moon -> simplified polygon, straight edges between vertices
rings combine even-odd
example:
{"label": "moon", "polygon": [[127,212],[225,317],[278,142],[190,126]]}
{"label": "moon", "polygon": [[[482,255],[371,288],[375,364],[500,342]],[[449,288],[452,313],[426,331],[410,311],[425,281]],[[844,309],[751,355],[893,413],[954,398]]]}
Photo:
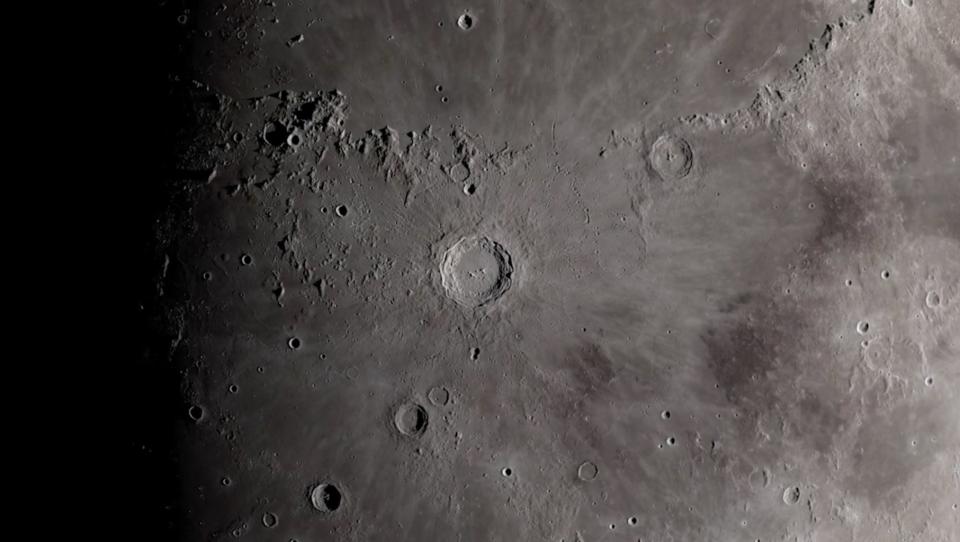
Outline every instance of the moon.
{"label": "moon", "polygon": [[126,439],[132,537],[179,541],[386,542],[803,541],[956,540],[960,531],[960,135],[960,4],[953,0],[770,0],[373,2],[154,1],[132,47],[152,47],[135,65],[151,73],[150,84],[129,88],[148,134],[130,138],[122,229],[134,254],[126,325],[132,340],[122,392],[130,414]]}

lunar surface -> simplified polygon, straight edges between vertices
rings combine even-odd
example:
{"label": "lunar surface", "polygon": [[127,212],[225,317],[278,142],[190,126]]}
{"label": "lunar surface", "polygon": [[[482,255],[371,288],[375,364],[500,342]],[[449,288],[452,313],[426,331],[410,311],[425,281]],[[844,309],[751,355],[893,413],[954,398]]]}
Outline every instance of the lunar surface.
{"label": "lunar surface", "polygon": [[128,317],[141,340],[131,363],[130,492],[134,540],[324,542],[956,542],[960,540],[960,8],[958,0],[520,0],[506,1],[150,0],[154,90],[138,107],[152,120],[135,227],[144,256]]}
{"label": "lunar surface", "polygon": [[478,307],[495,301],[509,288],[511,277],[513,271],[509,256],[500,244],[483,237],[472,237],[459,240],[445,252],[441,268],[441,282],[450,297],[466,307]]}

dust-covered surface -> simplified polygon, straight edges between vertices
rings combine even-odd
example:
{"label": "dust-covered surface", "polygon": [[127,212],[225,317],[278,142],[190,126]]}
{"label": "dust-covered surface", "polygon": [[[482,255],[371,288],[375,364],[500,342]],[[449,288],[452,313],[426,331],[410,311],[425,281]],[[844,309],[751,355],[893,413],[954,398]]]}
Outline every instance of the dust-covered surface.
{"label": "dust-covered surface", "polygon": [[640,541],[960,541],[960,3],[950,0],[665,1],[356,2],[245,1],[156,5],[155,16],[168,18],[186,65],[168,76],[177,132],[149,242],[150,270],[136,304],[151,338],[139,363],[172,401],[152,408],[151,426],[175,436],[163,450],[142,429],[132,446],[143,465],[170,469],[157,523],[129,536],[183,540],[555,542]]}

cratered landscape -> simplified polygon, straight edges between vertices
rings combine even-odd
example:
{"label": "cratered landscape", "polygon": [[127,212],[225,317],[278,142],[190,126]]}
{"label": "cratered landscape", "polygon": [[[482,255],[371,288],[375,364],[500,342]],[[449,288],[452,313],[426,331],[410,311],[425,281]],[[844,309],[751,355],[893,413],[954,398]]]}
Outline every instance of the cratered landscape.
{"label": "cratered landscape", "polygon": [[132,411],[141,416],[128,440],[140,489],[155,495],[139,503],[137,540],[327,542],[955,542],[960,540],[960,8],[958,0],[223,0],[149,1],[168,62],[157,65],[156,133],[164,137],[163,161],[147,165],[151,206],[141,211],[143,264],[130,306],[143,343],[133,358]]}

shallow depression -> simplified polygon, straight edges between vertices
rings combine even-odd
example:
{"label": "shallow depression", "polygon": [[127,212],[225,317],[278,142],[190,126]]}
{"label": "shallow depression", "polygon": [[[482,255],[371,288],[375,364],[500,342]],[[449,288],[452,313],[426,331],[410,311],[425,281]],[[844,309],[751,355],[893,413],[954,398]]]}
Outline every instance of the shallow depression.
{"label": "shallow depression", "polygon": [[589,481],[593,480],[597,477],[599,470],[595,463],[588,461],[584,461],[578,468],[578,478],[583,481]]}

